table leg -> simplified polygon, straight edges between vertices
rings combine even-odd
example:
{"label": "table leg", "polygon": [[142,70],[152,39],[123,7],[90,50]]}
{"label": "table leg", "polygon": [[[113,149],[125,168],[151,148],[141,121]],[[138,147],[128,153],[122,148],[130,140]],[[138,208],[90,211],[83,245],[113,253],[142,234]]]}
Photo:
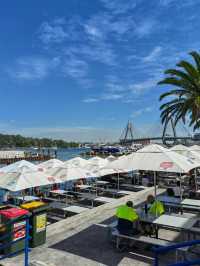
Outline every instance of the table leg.
{"label": "table leg", "polygon": [[157,238],[158,240],[158,231],[159,229],[157,224],[155,227],[156,240]]}

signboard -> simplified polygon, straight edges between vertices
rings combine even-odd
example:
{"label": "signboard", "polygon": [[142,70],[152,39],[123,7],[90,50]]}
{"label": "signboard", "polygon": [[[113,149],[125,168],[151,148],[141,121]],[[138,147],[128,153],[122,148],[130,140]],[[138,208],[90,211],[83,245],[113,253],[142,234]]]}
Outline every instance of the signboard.
{"label": "signboard", "polygon": [[26,233],[25,224],[26,226],[26,221],[22,221],[22,222],[15,223],[13,227],[14,228],[13,231],[13,241],[15,241],[25,237]]}
{"label": "signboard", "polygon": [[164,170],[169,169],[173,167],[173,162],[163,162],[160,164],[160,168],[164,169],[166,169]]}
{"label": "signboard", "polygon": [[36,231],[37,233],[45,230],[46,228],[46,223],[47,217],[46,219],[46,214],[47,213],[36,216]]}

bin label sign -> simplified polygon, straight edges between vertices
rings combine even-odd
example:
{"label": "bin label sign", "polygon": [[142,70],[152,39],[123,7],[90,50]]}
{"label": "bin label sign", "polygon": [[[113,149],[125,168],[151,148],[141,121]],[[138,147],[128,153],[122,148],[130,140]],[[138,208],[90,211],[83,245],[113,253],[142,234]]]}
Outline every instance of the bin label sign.
{"label": "bin label sign", "polygon": [[19,222],[14,224],[13,235],[13,241],[15,241],[25,237],[26,233],[25,224],[26,226],[26,221],[21,221],[23,222]]}
{"label": "bin label sign", "polygon": [[46,214],[42,214],[37,216],[36,217],[36,231],[37,233],[45,230],[46,228]]}

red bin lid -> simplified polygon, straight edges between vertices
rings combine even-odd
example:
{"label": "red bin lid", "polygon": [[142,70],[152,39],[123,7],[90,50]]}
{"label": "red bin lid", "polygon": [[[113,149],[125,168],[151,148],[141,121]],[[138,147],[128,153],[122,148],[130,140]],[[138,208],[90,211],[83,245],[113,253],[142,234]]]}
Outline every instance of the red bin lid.
{"label": "red bin lid", "polygon": [[23,209],[15,208],[9,208],[11,209],[4,210],[0,210],[0,215],[2,215],[8,218],[14,218],[22,216],[28,214],[28,211]]}

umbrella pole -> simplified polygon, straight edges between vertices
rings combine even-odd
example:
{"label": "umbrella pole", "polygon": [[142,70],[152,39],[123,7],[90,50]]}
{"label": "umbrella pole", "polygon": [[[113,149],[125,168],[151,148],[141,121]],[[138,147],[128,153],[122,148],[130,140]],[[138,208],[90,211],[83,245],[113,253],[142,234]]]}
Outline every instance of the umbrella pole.
{"label": "umbrella pole", "polygon": [[197,169],[195,167],[195,186],[196,192],[198,190],[197,181]]}
{"label": "umbrella pole", "polygon": [[97,182],[97,178],[96,180],[96,196],[98,196],[98,191]]}
{"label": "umbrella pole", "polygon": [[181,172],[180,175],[180,196],[181,202],[183,200],[182,189],[182,185]]}
{"label": "umbrella pole", "polygon": [[118,192],[119,190],[120,184],[119,180],[120,182],[119,177],[119,172],[117,173],[118,177]]}
{"label": "umbrella pole", "polygon": [[156,176],[156,172],[154,170],[154,190],[155,200],[157,196],[157,189],[156,180],[157,180]]}
{"label": "umbrella pole", "polygon": [[135,177],[133,173],[133,171],[131,171],[132,182],[135,186]]}

